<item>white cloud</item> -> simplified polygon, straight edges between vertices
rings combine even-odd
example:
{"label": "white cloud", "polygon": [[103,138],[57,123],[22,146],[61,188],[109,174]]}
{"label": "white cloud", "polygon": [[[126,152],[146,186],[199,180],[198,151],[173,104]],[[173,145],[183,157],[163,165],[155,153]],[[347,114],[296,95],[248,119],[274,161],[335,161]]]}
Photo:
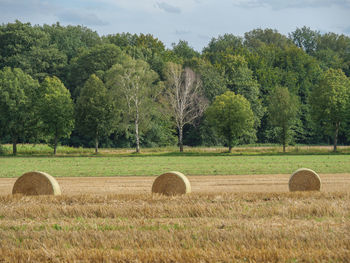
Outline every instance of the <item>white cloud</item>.
{"label": "white cloud", "polygon": [[64,21],[65,23],[69,23],[82,25],[89,26],[101,26],[108,25],[109,23],[100,19],[96,14],[92,13],[80,12],[72,10],[65,10],[63,11],[58,13],[57,16],[60,21]]}
{"label": "white cloud", "polygon": [[131,0],[133,1],[127,0],[117,0],[119,1],[111,0],[101,0],[101,2],[107,3],[116,7],[122,8],[126,10],[132,11],[141,10],[144,12],[148,12],[152,13],[163,10],[163,11],[176,13],[179,11],[190,11],[192,10],[205,1],[213,1],[211,0]]}
{"label": "white cloud", "polygon": [[166,12],[170,13],[174,13],[178,14],[181,13],[181,9],[180,8],[169,4],[165,2],[157,2],[157,5],[158,7]]}
{"label": "white cloud", "polygon": [[294,31],[297,27],[308,26],[315,30],[327,31],[350,34],[350,19],[349,12],[350,0],[292,0],[288,1],[282,0],[149,0],[33,0],[0,0],[0,23],[12,22],[16,19],[34,24],[52,24],[58,21],[63,25],[72,24],[85,25],[101,34],[112,34],[124,32],[152,34],[163,42],[169,47],[180,39],[188,41],[190,45],[199,50],[206,46],[212,37],[228,33],[241,36],[246,32],[256,28],[273,28],[284,34]]}
{"label": "white cloud", "polygon": [[311,7],[314,8],[327,7],[331,7],[336,6],[344,8],[350,8],[350,0],[234,0],[233,3],[234,5],[239,7],[250,8],[269,7],[273,9],[299,8],[307,8]]}

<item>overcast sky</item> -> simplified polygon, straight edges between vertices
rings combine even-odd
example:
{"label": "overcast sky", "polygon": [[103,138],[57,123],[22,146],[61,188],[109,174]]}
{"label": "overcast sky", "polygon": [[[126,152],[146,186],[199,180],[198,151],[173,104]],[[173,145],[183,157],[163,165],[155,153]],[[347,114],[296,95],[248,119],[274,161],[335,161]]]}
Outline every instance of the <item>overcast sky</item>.
{"label": "overcast sky", "polygon": [[83,25],[95,30],[101,35],[125,32],[136,33],[150,33],[165,43],[167,47],[171,47],[171,43],[185,40],[198,51],[208,44],[211,38],[227,33],[243,36],[244,33],[256,28],[268,28],[277,29],[280,33],[287,34],[293,31],[298,27],[307,26],[314,30],[350,35],[350,0],[87,0],[86,0],[0,0],[0,23],[12,22],[17,19],[23,22],[30,22],[34,24],[52,24],[58,21],[63,25]]}

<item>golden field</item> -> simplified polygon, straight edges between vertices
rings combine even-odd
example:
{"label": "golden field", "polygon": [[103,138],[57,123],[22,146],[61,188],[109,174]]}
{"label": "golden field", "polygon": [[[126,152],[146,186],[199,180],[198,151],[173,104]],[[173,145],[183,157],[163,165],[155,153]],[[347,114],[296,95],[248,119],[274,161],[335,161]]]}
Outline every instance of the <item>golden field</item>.
{"label": "golden field", "polygon": [[[168,197],[150,194],[150,186],[154,178],[134,178],[130,177],[110,178],[58,178],[63,195],[58,197],[48,196],[31,197],[9,194],[13,179],[0,179],[0,262],[350,262],[350,176],[346,174],[320,175],[323,180],[322,191],[303,193],[299,192],[289,193],[287,185],[288,175],[240,176],[198,176],[190,177],[193,193],[186,196]],[[118,192],[117,185],[124,188],[125,192]]]}

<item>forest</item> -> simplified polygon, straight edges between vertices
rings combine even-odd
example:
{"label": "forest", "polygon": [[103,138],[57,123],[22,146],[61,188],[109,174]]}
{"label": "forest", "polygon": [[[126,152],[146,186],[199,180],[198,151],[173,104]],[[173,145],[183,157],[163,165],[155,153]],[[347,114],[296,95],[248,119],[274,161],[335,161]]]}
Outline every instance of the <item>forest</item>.
{"label": "forest", "polygon": [[17,143],[47,143],[53,147],[55,153],[58,145],[93,147],[115,148],[134,147],[138,153],[142,147],[159,147],[177,144],[181,152],[184,146],[226,146],[230,149],[239,144],[281,143],[285,148],[288,144],[327,145],[350,144],[350,36],[315,31],[306,26],[297,29],[286,36],[273,29],[255,29],[240,36],[229,34],[214,37],[201,52],[195,51],[187,41],[181,40],[168,48],[155,36],[148,34],[119,33],[101,36],[96,32],[84,26],[38,25],[17,21],[0,25],[0,144],[11,143],[14,155]]}

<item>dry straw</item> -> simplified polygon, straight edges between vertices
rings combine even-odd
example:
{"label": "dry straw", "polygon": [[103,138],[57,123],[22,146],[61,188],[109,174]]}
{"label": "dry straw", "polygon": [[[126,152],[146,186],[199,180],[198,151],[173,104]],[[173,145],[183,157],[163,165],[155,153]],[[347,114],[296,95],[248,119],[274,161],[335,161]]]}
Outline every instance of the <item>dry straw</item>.
{"label": "dry straw", "polygon": [[168,172],[161,175],[157,177],[153,183],[152,188],[152,192],[167,195],[177,195],[186,194],[191,192],[191,186],[189,181],[187,177],[183,174],[179,172],[173,171],[172,172]]}
{"label": "dry straw", "polygon": [[312,170],[310,169],[305,168],[301,168],[301,169],[296,170],[291,176],[289,180],[289,190],[292,191],[319,191],[321,187],[321,180],[318,174]]}
{"label": "dry straw", "polygon": [[58,183],[55,178],[48,174],[43,172],[27,172],[17,179],[13,187],[12,194],[36,195],[61,195],[60,187]]}

